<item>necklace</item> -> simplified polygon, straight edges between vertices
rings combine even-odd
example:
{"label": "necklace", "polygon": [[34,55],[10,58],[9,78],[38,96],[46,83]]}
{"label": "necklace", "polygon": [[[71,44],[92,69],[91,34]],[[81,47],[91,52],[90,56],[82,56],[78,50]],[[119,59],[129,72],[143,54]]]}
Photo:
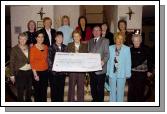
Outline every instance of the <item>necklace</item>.
{"label": "necklace", "polygon": [[36,44],[36,47],[40,50],[44,50],[44,49],[43,45],[39,44]]}
{"label": "necklace", "polygon": [[19,45],[19,46],[22,51],[26,51],[27,50],[27,46],[23,46]]}

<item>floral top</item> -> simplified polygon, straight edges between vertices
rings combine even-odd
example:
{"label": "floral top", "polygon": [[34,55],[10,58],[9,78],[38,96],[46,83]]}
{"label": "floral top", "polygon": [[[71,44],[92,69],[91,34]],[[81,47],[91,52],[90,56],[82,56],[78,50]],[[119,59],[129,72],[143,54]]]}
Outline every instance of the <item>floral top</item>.
{"label": "floral top", "polygon": [[118,72],[119,64],[119,60],[118,60],[121,48],[117,49],[116,47],[115,49],[115,54],[114,61],[114,65],[113,69],[114,67],[113,72],[116,73]]}

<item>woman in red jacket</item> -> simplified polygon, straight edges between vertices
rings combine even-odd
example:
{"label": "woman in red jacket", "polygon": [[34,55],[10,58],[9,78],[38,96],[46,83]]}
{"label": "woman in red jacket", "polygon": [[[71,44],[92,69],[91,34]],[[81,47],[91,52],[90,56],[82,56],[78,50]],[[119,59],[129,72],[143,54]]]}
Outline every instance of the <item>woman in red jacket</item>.
{"label": "woman in red jacket", "polygon": [[78,27],[77,25],[76,30],[81,32],[81,42],[85,44],[87,44],[89,40],[90,40],[92,35],[92,31],[90,27],[87,26],[87,21],[86,17],[82,16],[80,16],[78,20]]}

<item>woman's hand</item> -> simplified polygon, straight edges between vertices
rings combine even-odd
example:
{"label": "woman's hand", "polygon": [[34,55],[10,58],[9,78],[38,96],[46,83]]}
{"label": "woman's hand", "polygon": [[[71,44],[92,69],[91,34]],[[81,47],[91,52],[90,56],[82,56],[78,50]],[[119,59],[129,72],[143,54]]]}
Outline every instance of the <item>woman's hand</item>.
{"label": "woman's hand", "polygon": [[101,66],[103,67],[104,66],[104,62],[102,60],[101,62]]}
{"label": "woman's hand", "polygon": [[150,77],[152,76],[152,73],[151,72],[147,72],[147,76]]}
{"label": "woman's hand", "polygon": [[15,82],[15,76],[11,76],[10,79],[13,85]]}
{"label": "woman's hand", "polygon": [[39,76],[37,74],[36,70],[32,69],[34,70],[32,70],[34,75],[34,79],[37,81],[39,81]]}
{"label": "woman's hand", "polygon": [[34,75],[34,79],[37,81],[39,81],[39,76],[38,75]]}

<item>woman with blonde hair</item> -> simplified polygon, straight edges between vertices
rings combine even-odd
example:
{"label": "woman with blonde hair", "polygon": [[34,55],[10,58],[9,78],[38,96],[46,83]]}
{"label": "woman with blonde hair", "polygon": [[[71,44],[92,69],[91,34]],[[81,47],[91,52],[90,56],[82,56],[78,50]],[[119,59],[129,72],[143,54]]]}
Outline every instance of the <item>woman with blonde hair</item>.
{"label": "woman with blonde hair", "polygon": [[126,46],[123,44],[125,40],[121,33],[116,33],[114,37],[114,39],[115,45],[113,45],[109,47],[110,57],[107,64],[107,74],[109,77],[110,95],[110,101],[113,102],[123,102],[124,100],[124,94],[126,78],[130,78],[131,76],[131,59],[130,48],[127,46]]}
{"label": "woman with blonde hair", "polygon": [[68,45],[68,43],[72,42],[72,36],[73,28],[70,27],[70,18],[66,15],[65,14],[62,18],[61,22],[63,22],[61,24],[62,26],[58,28],[58,32],[59,31],[63,32],[64,38],[63,44]]}
{"label": "woman with blonde hair", "polygon": [[20,102],[25,102],[23,101],[29,102],[31,101],[31,97],[32,77],[32,70],[29,62],[30,56],[29,51],[30,53],[30,48],[28,47],[26,43],[28,38],[26,33],[20,33],[18,36],[18,44],[12,48],[10,58],[10,67],[12,74],[12,76],[10,78],[12,82],[16,84],[17,96],[17,101]]}

